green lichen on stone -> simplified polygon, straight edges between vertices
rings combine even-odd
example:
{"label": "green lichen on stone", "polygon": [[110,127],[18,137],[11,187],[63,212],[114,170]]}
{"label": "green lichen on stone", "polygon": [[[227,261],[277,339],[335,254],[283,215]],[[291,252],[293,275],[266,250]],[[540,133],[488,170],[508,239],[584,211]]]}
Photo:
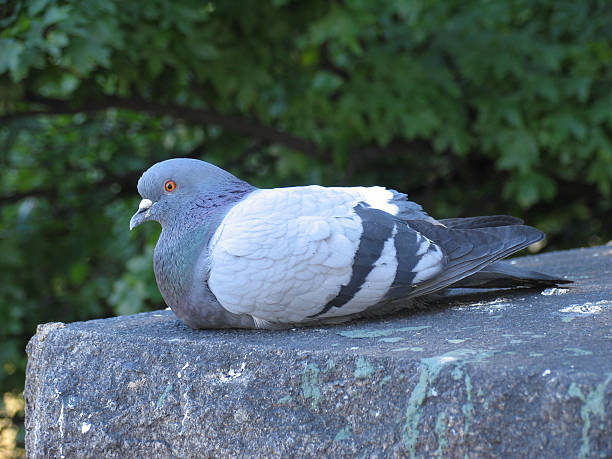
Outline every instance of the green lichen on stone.
{"label": "green lichen on stone", "polygon": [[585,356],[592,355],[592,351],[585,350],[575,347],[567,347],[563,349],[569,352],[571,352],[573,356]]}
{"label": "green lichen on stone", "polygon": [[385,338],[379,339],[380,342],[393,343],[400,341],[404,338],[401,337],[389,337]]}
{"label": "green lichen on stone", "polygon": [[371,329],[348,330],[337,332],[340,336],[356,339],[377,338],[386,337],[395,333],[410,332],[419,331],[432,327],[429,325],[424,325],[422,326],[412,326],[390,329],[379,329],[375,330]]}
{"label": "green lichen on stone", "polygon": [[374,338],[387,336],[392,334],[395,332],[392,330],[371,330],[363,329],[361,330],[351,330],[336,332],[340,335],[349,338],[357,339],[370,338]]}
{"label": "green lichen on stone", "polygon": [[429,325],[425,325],[421,326],[411,326],[398,328],[394,329],[395,331],[399,332],[416,331],[420,331],[432,327]]}
{"label": "green lichen on stone", "polygon": [[467,433],[469,429],[474,413],[474,407],[472,401],[472,389],[471,378],[468,372],[464,370],[463,365],[460,363],[452,372],[453,379],[458,380],[463,379],[465,384],[467,401],[462,406],[462,410],[464,417],[464,424],[465,422],[464,432]]}
{"label": "green lichen on stone", "polygon": [[406,411],[406,422],[403,430],[403,440],[404,444],[408,449],[411,457],[416,457],[416,440],[418,432],[418,426],[421,415],[420,409],[428,393],[428,387],[433,380],[437,377],[444,364],[436,357],[422,359],[419,379],[412,391]]}
{"label": "green lichen on stone", "polygon": [[422,414],[421,409],[423,403],[427,396],[430,383],[434,381],[445,364],[437,357],[426,358],[421,360],[421,369],[419,379],[410,396],[406,410],[406,421],[403,427],[402,438],[404,444],[407,448],[411,458],[416,457],[416,442],[418,435],[418,426]]}
{"label": "green lichen on stone", "polygon": [[529,353],[529,357],[540,357],[544,355],[543,353],[534,352],[530,352],[532,353]]}
{"label": "green lichen on stone", "polygon": [[464,432],[466,435],[469,431],[470,426],[472,420],[474,416],[474,406],[472,402],[472,389],[471,378],[468,372],[466,370],[464,376],[464,381],[466,389],[467,400],[465,404],[462,405],[462,411],[464,415],[464,421],[465,425]]}
{"label": "green lichen on stone", "polygon": [[388,375],[384,377],[379,384],[379,389],[382,389],[382,386],[391,380],[391,376],[389,375]]}
{"label": "green lichen on stone", "polygon": [[334,438],[335,443],[336,442],[341,441],[349,439],[352,435],[352,429],[350,424],[344,427],[340,430],[338,431]]}
{"label": "green lichen on stone", "polygon": [[440,412],[437,417],[435,428],[438,440],[438,447],[435,452],[435,456],[439,458],[445,457],[444,450],[448,446],[448,441],[446,438],[447,416],[445,412]]}
{"label": "green lichen on stone", "polygon": [[[444,366],[450,363],[457,362],[461,365],[468,363],[479,363],[483,362],[495,352],[489,350],[479,351],[471,349],[458,349],[441,355],[428,358],[421,359],[421,369],[419,379],[412,391],[406,409],[406,420],[402,430],[402,440],[409,453],[412,458],[416,457],[416,442],[418,435],[418,427],[422,413],[422,405],[430,392],[429,387],[435,380]],[[469,375],[465,378],[466,390],[468,392],[467,403],[461,408],[466,418],[466,429],[469,429],[470,421],[473,414],[473,407],[471,399],[471,392],[472,388],[471,381]],[[460,378],[464,373],[460,367],[459,373],[453,372]]]}
{"label": "green lichen on stone", "polygon": [[447,342],[451,344],[459,344],[466,341],[468,339],[447,339]]}
{"label": "green lichen on stone", "polygon": [[287,395],[280,398],[277,403],[282,405],[291,403],[292,399],[292,397],[291,395]]}
{"label": "green lichen on stone", "polygon": [[305,368],[302,377],[302,382],[301,386],[303,398],[309,400],[312,408],[317,409],[320,397],[321,397],[321,391],[318,385],[318,378],[320,371],[317,365],[313,363],[308,363]]}
{"label": "green lichen on stone", "polygon": [[173,388],[173,383],[169,383],[165,388],[162,394],[158,400],[156,404],[156,409],[160,408],[163,404],[167,396]]}
{"label": "green lichen on stone", "polygon": [[605,414],[604,407],[604,402],[605,388],[612,380],[612,373],[608,373],[605,381],[597,385],[585,396],[579,386],[573,381],[567,393],[571,396],[579,398],[583,403],[580,412],[581,419],[583,420],[582,441],[578,455],[579,459],[591,457],[589,431],[592,423],[591,416],[597,416],[602,420]]}
{"label": "green lichen on stone", "polygon": [[354,373],[354,377],[358,379],[364,379],[370,376],[374,372],[374,368],[364,357],[360,356],[357,361],[356,366]]}
{"label": "green lichen on stone", "polygon": [[417,352],[423,352],[425,348],[421,347],[401,347],[399,348],[395,348],[391,349],[391,351],[396,352],[402,352],[406,351]]}

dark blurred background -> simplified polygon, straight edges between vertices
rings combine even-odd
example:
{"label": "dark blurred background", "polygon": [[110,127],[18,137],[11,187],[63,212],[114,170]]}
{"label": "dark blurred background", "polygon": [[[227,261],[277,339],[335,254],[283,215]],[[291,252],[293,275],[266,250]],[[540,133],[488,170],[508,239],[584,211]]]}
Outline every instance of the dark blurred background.
{"label": "dark blurred background", "polygon": [[151,253],[160,228],[150,223],[130,234],[127,224],[139,201],[135,186],[140,173],[154,162],[178,155],[206,159],[261,187],[317,183],[327,185],[382,185],[406,192],[436,218],[502,213],[518,215],[549,234],[544,250],[603,244],[612,238],[612,4],[606,0],[508,0],[316,1],[262,0],[222,1],[170,0],[126,1],[6,0],[0,3],[0,395],[4,394],[0,424],[0,454],[19,455],[22,436],[15,427],[23,417],[19,395],[24,383],[25,345],[40,322],[85,320],[164,307],[153,278]]}

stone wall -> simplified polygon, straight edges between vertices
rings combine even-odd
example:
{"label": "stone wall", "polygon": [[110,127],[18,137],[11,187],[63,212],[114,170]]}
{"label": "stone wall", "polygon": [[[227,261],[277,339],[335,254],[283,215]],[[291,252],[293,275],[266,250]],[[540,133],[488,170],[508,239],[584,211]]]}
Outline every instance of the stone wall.
{"label": "stone wall", "polygon": [[519,258],[517,264],[574,279],[576,284],[566,289],[503,291],[469,294],[457,292],[426,310],[405,313],[381,320],[361,321],[341,326],[275,331],[196,331],[186,328],[168,311],[69,324],[42,324],[28,346],[29,358],[26,389],[26,445],[28,457],[180,457],[313,456],[352,457],[412,456],[475,457],[612,457],[612,245]]}

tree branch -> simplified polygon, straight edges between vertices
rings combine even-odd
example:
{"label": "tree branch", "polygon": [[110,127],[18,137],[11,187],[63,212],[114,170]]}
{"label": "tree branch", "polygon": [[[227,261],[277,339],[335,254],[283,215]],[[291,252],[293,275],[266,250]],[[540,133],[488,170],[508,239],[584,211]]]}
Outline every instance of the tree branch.
{"label": "tree branch", "polygon": [[[136,196],[134,191],[137,181],[141,174],[141,171],[130,171],[122,175],[116,176],[109,175],[96,183],[80,183],[71,191],[85,195],[97,190],[103,190],[112,185],[116,184],[120,186],[120,190],[118,194],[122,196]],[[58,188],[53,186],[49,188],[42,188],[16,193],[5,195],[0,195],[0,205],[6,205],[13,204],[27,198],[40,198],[51,201],[56,201],[61,197],[61,193]]]}
{"label": "tree branch", "polygon": [[256,119],[221,113],[214,110],[199,109],[173,104],[159,104],[135,98],[126,99],[112,96],[108,96],[98,101],[93,101],[77,106],[73,106],[67,101],[42,97],[30,93],[26,97],[27,102],[47,108],[13,113],[0,116],[0,123],[10,120],[39,115],[51,115],[85,113],[92,113],[112,108],[118,108],[142,112],[158,116],[168,115],[192,124],[209,124],[216,125],[231,131],[265,141],[282,145],[318,158],[324,158],[328,156],[314,142],[283,132],[262,123]]}
{"label": "tree branch", "polygon": [[[0,116],[0,123],[8,120],[40,115],[54,115],[84,113],[93,113],[112,108],[131,110],[158,116],[168,115],[191,124],[212,124],[243,135],[251,137],[265,143],[273,143],[285,146],[318,159],[328,160],[330,156],[330,151],[320,149],[316,143],[278,130],[272,127],[265,125],[257,119],[220,113],[214,110],[201,109],[172,104],[162,104],[150,102],[139,98],[121,98],[113,96],[108,96],[76,106],[65,100],[42,97],[28,92],[25,102],[45,108],[8,114]],[[396,139],[385,147],[369,144],[356,145],[350,149],[354,157],[353,168],[381,155],[393,155],[413,151],[432,151],[429,142],[416,140],[408,141]]]}
{"label": "tree branch", "polygon": [[320,45],[319,50],[319,55],[321,63],[322,68],[338,75],[342,80],[346,81],[350,81],[351,77],[350,73],[335,64],[332,60],[330,55],[329,46],[329,41],[325,41]]}
{"label": "tree branch", "polygon": [[0,205],[4,205],[14,203],[26,198],[42,197],[47,198],[51,198],[57,195],[54,190],[46,189],[40,189],[38,190],[33,190],[26,192],[16,193],[8,195],[4,195],[0,196]]}
{"label": "tree branch", "polygon": [[[142,170],[130,170],[120,175],[116,175],[109,171],[104,169],[102,179],[93,183],[80,183],[71,191],[80,194],[87,194],[92,192],[92,190],[99,190],[107,188],[112,185],[119,185],[120,189],[118,193],[119,196],[136,196],[134,190],[138,180],[142,173]],[[27,198],[40,198],[52,201],[60,198],[60,192],[56,186],[52,186],[48,188],[40,188],[27,191],[3,195],[0,195],[0,206],[15,203]],[[181,154],[182,157],[198,159],[203,153],[203,144],[197,144],[191,151]],[[64,172],[81,175],[86,171],[80,169],[72,169]],[[153,163],[168,158],[162,157],[151,157]]]}

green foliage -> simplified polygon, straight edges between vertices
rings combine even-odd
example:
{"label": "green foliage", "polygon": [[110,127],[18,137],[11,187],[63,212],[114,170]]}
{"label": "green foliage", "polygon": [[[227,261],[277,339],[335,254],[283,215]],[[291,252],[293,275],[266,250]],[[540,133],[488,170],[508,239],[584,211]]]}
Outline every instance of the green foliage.
{"label": "green foliage", "polygon": [[0,265],[3,283],[0,287],[0,393],[22,387],[25,343],[40,322],[82,320],[163,307],[152,273],[150,254],[160,228],[147,224],[130,234],[127,223],[138,202],[135,185],[140,173],[153,162],[173,156],[203,157],[263,187],[306,183],[387,185],[404,191],[438,217],[505,212],[519,215],[548,232],[551,246],[558,248],[604,242],[612,237],[612,9],[607,1],[519,0],[461,2],[456,0],[301,2],[288,0],[225,2],[185,0],[147,2],[54,0],[11,0],[0,4]]}

